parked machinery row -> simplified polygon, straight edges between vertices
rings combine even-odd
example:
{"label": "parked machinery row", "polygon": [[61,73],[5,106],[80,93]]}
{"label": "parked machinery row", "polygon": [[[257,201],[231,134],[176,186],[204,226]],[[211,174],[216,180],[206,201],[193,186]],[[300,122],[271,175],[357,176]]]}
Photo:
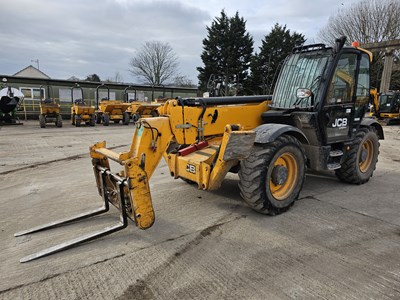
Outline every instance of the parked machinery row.
{"label": "parked machinery row", "polygon": [[[83,95],[83,89],[77,84],[71,88],[71,124],[79,127],[83,124],[90,126],[95,126],[95,124],[102,124],[107,127],[111,121],[117,124],[121,122],[124,125],[128,125],[131,121],[136,122],[142,117],[154,117],[159,116],[160,103],[146,103],[138,101],[135,99],[129,99],[129,90],[134,89],[130,86],[124,90],[123,100],[110,100],[110,88],[104,84],[99,85],[96,89],[96,107],[85,102]],[[41,128],[45,128],[47,123],[53,123],[58,127],[62,127],[62,119],[60,111],[60,106],[51,96],[51,91],[48,85],[47,90],[48,98],[44,99],[43,94],[41,92],[40,103],[40,109],[39,120]],[[99,94],[101,90],[107,90],[107,96],[100,100]],[[76,97],[75,90],[80,90],[81,97]],[[136,89],[135,96],[136,98]]]}

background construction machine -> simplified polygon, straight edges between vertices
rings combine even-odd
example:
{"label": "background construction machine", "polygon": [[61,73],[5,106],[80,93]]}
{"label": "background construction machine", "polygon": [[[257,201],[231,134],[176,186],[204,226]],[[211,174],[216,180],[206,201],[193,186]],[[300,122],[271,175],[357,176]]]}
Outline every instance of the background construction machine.
{"label": "background construction machine", "polygon": [[389,124],[387,125],[394,124],[400,124],[400,91],[390,91],[386,93],[375,94],[373,104],[370,115],[374,116],[384,123]]}
{"label": "background construction machine", "polygon": [[[160,115],[158,110],[161,106],[163,104],[159,103],[155,103],[155,102],[150,103],[142,101],[138,101],[136,98],[136,90],[133,86],[128,86],[124,91],[124,101],[131,104],[130,108],[127,111],[130,115],[133,121],[133,122],[137,122],[140,118],[152,117],[156,117]],[[134,91],[135,95],[135,99],[129,99],[129,90]]]}
{"label": "background construction machine", "polygon": [[[291,207],[302,189],[306,169],[317,171],[334,171],[337,177],[344,182],[362,184],[368,181],[375,170],[379,151],[379,140],[384,138],[381,125],[371,118],[364,118],[369,100],[369,69],[372,58],[371,53],[356,46],[344,47],[345,37],[337,40],[333,48],[318,44],[294,48],[292,53],[285,61],[279,76],[273,96],[253,96],[202,98],[169,100],[163,106],[160,117],[140,119],[137,123],[130,150],[122,153],[116,153],[106,148],[106,142],[100,142],[92,146],[90,150],[98,191],[105,205],[96,214],[107,211],[109,202],[119,208],[122,222],[103,230],[45,250],[22,259],[22,262],[41,257],[125,228],[129,218],[141,229],[147,229],[153,225],[155,218],[149,186],[149,181],[162,157],[166,160],[171,176],[194,182],[203,190],[217,189],[228,172],[238,173],[241,195],[251,208],[260,213],[272,215],[283,213]],[[25,234],[82,218],[82,215],[39,227],[18,234]],[[110,159],[123,166],[121,172],[113,173],[110,169]],[[92,211],[85,216],[92,216]]]}
{"label": "background construction machine", "polygon": [[45,99],[43,91],[43,86],[41,86],[40,89],[40,109],[39,120],[40,126],[41,128],[45,128],[47,123],[53,123],[58,127],[62,127],[62,117],[60,111],[60,105],[54,100],[56,99],[51,98],[51,90],[50,86],[47,86],[47,96]]}
{"label": "background construction machine", "polygon": [[[104,126],[108,126],[111,120],[115,123],[119,123],[121,120],[123,125],[128,125],[130,121],[130,114],[128,110],[131,105],[122,101],[118,100],[110,100],[110,92],[109,87],[104,84],[100,84],[96,89],[96,104],[97,108],[96,117],[96,121],[98,124],[103,123]],[[107,97],[102,99],[99,105],[99,95],[100,89],[107,89]]]}
{"label": "background construction machine", "polygon": [[0,125],[22,125],[17,116],[17,110],[24,98],[24,95],[18,90],[14,88],[10,87],[6,85],[7,80],[3,80],[3,87],[0,91]]}
{"label": "background construction machine", "polygon": [[[95,126],[95,107],[85,103],[83,94],[83,90],[80,86],[76,84],[75,86],[71,88],[71,100],[72,104],[71,109],[71,123],[77,127],[81,127],[81,122],[85,122],[86,125]],[[75,89],[80,91],[81,97],[75,100],[74,93]]]}

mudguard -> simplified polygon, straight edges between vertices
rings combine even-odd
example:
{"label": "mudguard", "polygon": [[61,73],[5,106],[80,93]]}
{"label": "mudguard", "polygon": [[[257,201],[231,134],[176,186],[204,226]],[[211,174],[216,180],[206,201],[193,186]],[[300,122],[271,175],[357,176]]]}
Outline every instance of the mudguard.
{"label": "mudguard", "polygon": [[293,136],[297,138],[301,143],[306,144],[310,144],[307,138],[302,131],[295,127],[290,125],[282,124],[275,124],[271,123],[269,124],[263,124],[255,128],[254,130],[256,133],[255,143],[263,144],[272,142],[273,141],[280,136],[285,133]]}
{"label": "mudguard", "polygon": [[368,127],[372,126],[377,130],[379,139],[384,139],[384,134],[383,129],[380,123],[375,120],[377,119],[371,118],[362,118],[360,126],[363,127]]}

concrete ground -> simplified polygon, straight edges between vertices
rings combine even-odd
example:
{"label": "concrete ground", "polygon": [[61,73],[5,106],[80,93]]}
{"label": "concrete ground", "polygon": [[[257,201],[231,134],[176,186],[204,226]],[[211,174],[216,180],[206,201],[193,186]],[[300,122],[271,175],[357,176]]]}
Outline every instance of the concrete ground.
{"label": "concrete ground", "polygon": [[63,252],[28,263],[20,263],[18,259],[42,249],[101,228],[118,221],[118,213],[114,208],[107,214],[43,232],[15,238],[15,232],[81,212],[102,205],[97,192],[88,151],[89,144],[105,139],[118,152],[129,147],[135,127],[119,125],[74,128],[65,119],[63,129],[50,125],[44,129],[39,128],[38,121],[28,121],[22,126],[0,127],[0,299],[294,299],[400,299],[400,127],[384,127],[386,138],[381,144],[379,162],[373,178],[365,185],[351,185],[340,182],[331,174],[318,175],[308,174],[298,202],[286,213],[275,217],[263,216],[249,209],[240,198],[236,175],[228,175],[220,189],[213,192],[200,191],[193,185],[171,178],[164,162],[160,164],[150,182],[156,217],[155,225],[147,231],[138,230],[131,222],[127,229]]}

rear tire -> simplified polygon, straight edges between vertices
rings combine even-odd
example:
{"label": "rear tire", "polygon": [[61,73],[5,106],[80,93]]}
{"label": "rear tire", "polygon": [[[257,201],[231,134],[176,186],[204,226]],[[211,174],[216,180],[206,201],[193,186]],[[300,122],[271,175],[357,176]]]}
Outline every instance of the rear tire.
{"label": "rear tire", "polygon": [[110,118],[109,120],[109,115],[107,114],[103,114],[102,119],[104,127],[105,126],[109,126]]}
{"label": "rear tire", "polygon": [[351,149],[347,153],[346,160],[342,163],[341,168],[335,171],[336,176],[343,182],[357,184],[362,184],[368,181],[373,174],[378,160],[379,150],[379,140],[377,132],[374,127],[368,128],[360,128],[357,133]]}
{"label": "rear tire", "polygon": [[56,119],[56,126],[60,128],[62,127],[62,116],[60,115],[58,115]]}
{"label": "rear tire", "polygon": [[159,117],[159,114],[157,110],[152,110],[150,113],[151,116],[154,117]]}
{"label": "rear tire", "polygon": [[75,119],[75,125],[76,127],[80,127],[81,125],[81,120],[80,116],[76,116]]}
{"label": "rear tire", "polygon": [[95,117],[96,121],[97,124],[101,124],[102,117],[101,113],[96,113]]}
{"label": "rear tire", "polygon": [[294,137],[287,135],[282,135],[272,142],[263,146],[254,145],[252,150],[250,156],[241,162],[238,174],[240,179],[239,186],[242,197],[252,209],[263,214],[275,215],[287,211],[297,198],[304,182],[306,169],[305,165],[306,157],[299,141]]}
{"label": "rear tire", "polygon": [[123,114],[123,125],[129,125],[130,120],[130,116],[129,113],[125,112]]}
{"label": "rear tire", "polygon": [[75,112],[73,115],[72,113],[71,120],[72,125],[75,125],[75,121],[76,115]]}
{"label": "rear tire", "polygon": [[135,124],[140,118],[140,114],[136,113],[132,115],[132,120]]}
{"label": "rear tire", "polygon": [[46,120],[44,115],[43,114],[39,114],[39,120],[40,126],[41,128],[45,128],[46,126]]}
{"label": "rear tire", "polygon": [[96,122],[96,118],[94,114],[93,114],[90,119],[89,124],[89,125],[93,127],[94,125],[95,127]]}

